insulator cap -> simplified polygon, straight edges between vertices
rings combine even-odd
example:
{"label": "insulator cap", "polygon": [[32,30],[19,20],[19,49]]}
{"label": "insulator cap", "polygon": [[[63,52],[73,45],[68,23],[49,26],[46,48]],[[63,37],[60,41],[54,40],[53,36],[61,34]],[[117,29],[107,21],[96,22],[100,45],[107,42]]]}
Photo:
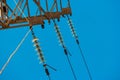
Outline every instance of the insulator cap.
{"label": "insulator cap", "polygon": [[38,41],[38,38],[35,38],[31,41],[33,42]]}

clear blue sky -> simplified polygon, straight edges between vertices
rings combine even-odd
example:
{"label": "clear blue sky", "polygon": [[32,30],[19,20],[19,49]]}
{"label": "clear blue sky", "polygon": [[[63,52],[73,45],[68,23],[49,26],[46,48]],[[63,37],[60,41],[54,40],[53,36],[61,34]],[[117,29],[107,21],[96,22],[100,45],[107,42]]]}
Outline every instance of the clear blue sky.
{"label": "clear blue sky", "polygon": [[[118,0],[71,0],[71,4],[73,13],[72,18],[77,34],[78,34],[82,49],[86,58],[89,68],[93,78],[93,80],[120,80],[120,27],[120,1]],[[43,68],[41,64],[39,64],[38,55],[37,57],[35,49],[33,46],[31,33],[29,35],[23,44],[12,59],[11,61],[5,70],[1,76],[0,74],[0,80],[48,80],[48,79],[45,74]],[[62,48],[59,44],[58,39],[54,30],[53,25],[53,24],[50,25],[46,24],[44,30],[39,27],[41,26],[34,27],[34,30],[36,35],[39,39],[40,45],[42,48],[47,63],[57,69],[57,72],[55,72],[50,69],[51,76],[52,80],[74,80],[65,56]],[[66,18],[62,18],[60,22],[58,23],[66,45],[72,54],[72,57],[70,57],[72,63],[76,74],[78,79],[79,80],[89,80],[89,78],[78,48],[73,37],[72,36],[68,26]],[[1,70],[2,66],[6,61],[9,56],[16,47],[23,37],[28,30],[30,28],[20,28],[16,29],[13,29],[0,31],[0,68]],[[31,9],[33,9],[32,14],[35,13],[34,6],[30,1]],[[12,7],[15,5],[12,0],[9,2]]]}

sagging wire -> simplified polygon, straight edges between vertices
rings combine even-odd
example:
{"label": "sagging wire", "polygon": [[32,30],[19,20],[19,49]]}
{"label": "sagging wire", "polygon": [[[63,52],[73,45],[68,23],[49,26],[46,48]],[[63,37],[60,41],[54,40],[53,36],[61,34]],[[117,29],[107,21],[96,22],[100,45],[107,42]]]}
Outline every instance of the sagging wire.
{"label": "sagging wire", "polygon": [[39,45],[38,38],[36,37],[32,27],[30,27],[30,28],[32,35],[33,38],[32,42],[34,43],[34,47],[36,47],[36,50],[39,58],[41,62],[39,62],[43,65],[46,75],[47,75],[49,80],[51,80],[50,73],[48,69],[48,67],[55,71],[56,71],[56,69],[47,64],[43,55],[43,53],[40,46]]}
{"label": "sagging wire", "polygon": [[[77,80],[77,77],[76,78],[75,71],[74,70],[71,62],[69,58],[69,55],[71,56],[71,54],[65,45],[64,45],[64,41],[63,41],[62,35],[61,35],[58,25],[56,23],[55,20],[52,21],[54,22],[54,27],[56,32],[59,40],[62,47],[63,47],[64,50],[64,52],[66,56],[71,70],[74,78],[74,80]],[[68,55],[68,54],[70,54]]]}
{"label": "sagging wire", "polygon": [[81,47],[80,44],[79,40],[73,25],[72,21],[67,14],[68,22],[69,26],[72,34],[75,39],[79,49],[84,63],[89,76],[89,79],[92,80],[93,80],[91,74],[87,63],[84,55]]}
{"label": "sagging wire", "polygon": [[[3,66],[1,70],[0,69],[0,74],[2,74],[5,69],[13,57],[19,49],[29,34],[31,30],[28,30],[28,31],[23,38],[16,48],[11,54],[6,62]],[[18,5],[16,1],[17,0],[13,0],[16,5],[16,9],[17,7],[24,16],[25,17],[26,17],[26,16],[19,6]],[[29,22],[28,18],[25,18],[27,22],[29,23]]]}
{"label": "sagging wire", "polygon": [[0,71],[0,74],[2,74],[2,73],[5,69],[13,57],[19,49],[29,34],[30,33],[30,29],[25,35],[21,41],[16,48],[9,57],[6,63],[5,63]]}

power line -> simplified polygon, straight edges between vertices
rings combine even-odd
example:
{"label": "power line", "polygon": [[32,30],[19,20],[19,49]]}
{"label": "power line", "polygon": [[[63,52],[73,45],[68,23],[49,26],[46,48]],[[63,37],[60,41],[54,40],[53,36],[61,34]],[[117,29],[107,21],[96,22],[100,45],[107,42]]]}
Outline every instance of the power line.
{"label": "power line", "polygon": [[9,57],[6,63],[5,63],[0,71],[0,74],[2,74],[2,73],[5,69],[13,57],[19,49],[29,34],[30,33],[30,29],[25,35],[16,48]]}
{"label": "power line", "polygon": [[80,43],[77,35],[72,23],[72,21],[67,14],[68,22],[68,23],[70,27],[71,32],[75,39],[77,44],[80,51],[80,53],[82,57],[84,63],[89,76],[89,79],[92,80],[93,80],[91,74],[87,63],[84,55],[82,51],[82,48],[80,47]]}
{"label": "power line", "polygon": [[83,59],[83,61],[86,67],[86,69],[88,73],[90,80],[93,80],[88,66],[84,55],[80,46],[81,45],[78,45],[81,55]]}
{"label": "power line", "polygon": [[70,60],[68,56],[68,54],[72,55],[71,54],[68,50],[65,45],[61,34],[59,28],[56,23],[54,19],[53,21],[54,23],[54,27],[60,42],[60,43],[64,50],[64,52],[66,56],[71,70],[74,78],[74,80],[77,80],[77,78],[74,71]]}
{"label": "power line", "polygon": [[[7,66],[11,60],[12,58],[16,53],[23,43],[29,34],[31,30],[29,30],[25,35],[21,41],[16,48],[9,57],[6,63],[5,63],[0,71],[0,74],[2,74],[2,73]],[[24,16],[25,18],[26,16],[24,13],[17,4],[16,0],[12,0],[15,2],[16,6],[16,8],[18,8]],[[26,19],[28,22],[30,21],[26,18]],[[19,1],[19,3],[20,3],[20,2]]]}
{"label": "power line", "polygon": [[68,62],[70,66],[72,72],[75,80],[77,80],[77,77],[76,76],[73,68],[70,60],[68,56],[69,55],[66,55]]}
{"label": "power line", "polygon": [[[26,2],[24,6],[26,6],[27,4],[28,12],[28,17],[26,17],[26,16],[20,6],[19,8],[19,6],[23,4],[21,3],[25,0],[19,0],[17,4],[16,0],[13,0],[16,5],[16,6],[11,16],[9,17],[12,18],[12,17],[14,14],[19,12],[20,11],[22,15],[23,13],[24,19],[23,19],[20,17],[22,22],[22,19],[24,23],[25,22],[26,22],[27,20],[28,24],[24,25],[21,26],[26,26],[26,25],[30,26],[30,30],[28,32],[32,31],[33,41],[36,48],[36,50],[39,56],[39,58],[41,61],[44,68],[45,72],[48,77],[49,80],[51,80],[50,74],[48,68],[48,67],[54,70],[55,71],[57,70],[55,69],[47,64],[46,64],[42,51],[40,45],[39,47],[38,38],[35,36],[32,26],[33,25],[41,24],[44,25],[43,18],[48,20],[49,23],[52,18],[53,22],[54,22],[54,27],[58,36],[60,43],[62,46],[64,50],[64,52],[66,56],[71,70],[73,75],[74,79],[77,80],[77,78],[75,74],[75,72],[73,68],[72,64],[70,60],[69,55],[71,56],[71,53],[70,52],[65,45],[61,34],[59,28],[56,23],[55,20],[53,20],[53,19],[57,18],[59,21],[61,14],[63,15],[67,15],[68,20],[70,27],[72,33],[75,39],[77,44],[78,44],[80,52],[86,67],[88,74],[90,78],[90,80],[92,80],[92,77],[88,67],[87,63],[85,59],[85,57],[80,46],[79,42],[78,37],[72,24],[72,22],[69,17],[68,14],[71,14],[71,9],[70,0],[66,0],[68,1],[68,8],[62,8],[62,0],[60,0],[60,2],[61,12],[58,11],[58,7],[57,2],[58,1],[54,0],[54,3],[50,11],[50,14],[48,8],[48,4],[47,0],[46,1],[46,10],[47,8],[46,12],[40,5],[40,0],[34,0],[34,1],[37,5],[39,10],[43,12],[44,13],[43,15],[41,14],[39,15],[44,17],[39,17],[39,18],[35,16],[34,20],[32,21],[33,17],[30,16],[30,11],[28,6],[28,0],[26,0]],[[25,37],[16,48],[14,52],[12,53],[8,59],[8,60],[3,67],[1,71],[0,69],[0,75],[2,72],[8,64],[12,58],[18,50],[22,44],[24,40],[25,40],[29,33],[27,33]],[[8,27],[10,23],[11,24],[10,21],[11,23],[11,19],[9,19],[8,19],[7,23]],[[54,7],[56,7],[56,11],[57,12],[53,13],[54,11]],[[17,19],[16,19],[14,23],[17,23]],[[16,13],[17,7],[18,9],[18,10]],[[39,20],[35,20],[36,18]],[[37,10],[36,15],[38,12]],[[17,25],[20,26],[22,25]],[[16,15],[15,17],[17,17]],[[19,18],[18,20],[20,20]],[[22,23],[21,21],[20,23]],[[9,26],[8,28],[10,28]],[[58,14],[55,14],[56,13]],[[19,21],[18,22],[19,24]],[[43,22],[40,22],[41,21]],[[4,25],[3,26],[4,28]]]}

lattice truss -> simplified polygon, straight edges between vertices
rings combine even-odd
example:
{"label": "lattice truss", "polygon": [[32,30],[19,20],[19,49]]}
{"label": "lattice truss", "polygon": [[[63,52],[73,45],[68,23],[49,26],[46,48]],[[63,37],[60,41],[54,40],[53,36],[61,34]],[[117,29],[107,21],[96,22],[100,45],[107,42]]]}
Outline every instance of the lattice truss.
{"label": "lattice truss", "polygon": [[[0,27],[1,25],[0,29],[15,28],[26,26],[41,25],[42,25],[42,29],[43,28],[45,23],[44,24],[44,20],[48,20],[49,24],[50,22],[50,20],[53,19],[58,19],[58,21],[60,20],[60,16],[62,16],[72,14],[71,11],[70,4],[69,0],[65,8],[62,7],[62,0],[59,0],[59,2],[55,0],[51,0],[52,3],[53,1],[52,5],[50,4],[49,6],[48,1],[49,0],[44,0],[45,4],[45,8],[44,5],[42,8],[42,4],[40,0],[33,0],[34,6],[36,6],[37,11],[36,9],[36,11],[31,9],[29,4],[29,0],[18,0],[18,2],[15,1],[16,6],[15,7],[14,9],[11,8],[9,4],[8,4],[6,0],[2,0],[0,3]],[[31,12],[32,11],[36,12],[36,14],[32,15],[30,14]]]}
{"label": "lattice truss", "polygon": [[[69,58],[70,55],[71,57],[71,54],[67,47],[66,46],[63,40],[62,35],[58,26],[56,22],[56,21],[60,21],[60,20],[62,17],[67,18],[70,30],[71,30],[72,35],[73,35],[78,46],[82,57],[83,59],[84,64],[85,62],[86,69],[88,73],[90,80],[92,80],[92,76],[91,75],[87,64],[85,59],[84,55],[80,46],[79,40],[71,20],[70,17],[72,14],[70,2],[70,0],[66,0],[66,3],[65,0],[19,0],[18,1],[14,0],[13,1],[15,4],[14,8],[10,6],[7,0],[0,0],[0,30],[8,29],[13,28],[26,27],[30,27],[29,31],[28,31],[24,37],[13,52],[8,59],[6,63],[5,63],[0,71],[0,75],[4,71],[10,61],[22,44],[30,32],[32,33],[33,40],[31,41],[33,42],[37,52],[39,58],[42,65],[43,65],[45,72],[48,77],[49,80],[51,80],[50,75],[49,68],[50,68],[56,71],[57,70],[47,64],[40,46],[38,40],[37,36],[36,36],[34,31],[33,28],[34,25],[41,25],[41,26],[44,30],[45,20],[47,20],[49,24],[53,22],[54,23],[54,27],[60,43],[64,51],[64,53],[67,59],[71,70],[74,78],[74,80],[77,80],[74,69],[73,70],[72,64]],[[31,1],[35,4],[34,5],[29,5],[29,1]],[[31,7],[29,6],[33,6],[36,7],[36,10],[31,9]],[[36,14],[31,14],[31,12],[33,12]],[[52,3],[50,4],[48,4],[49,1]],[[64,3],[67,5],[63,6],[63,4]],[[43,4],[44,1],[44,6]]]}

